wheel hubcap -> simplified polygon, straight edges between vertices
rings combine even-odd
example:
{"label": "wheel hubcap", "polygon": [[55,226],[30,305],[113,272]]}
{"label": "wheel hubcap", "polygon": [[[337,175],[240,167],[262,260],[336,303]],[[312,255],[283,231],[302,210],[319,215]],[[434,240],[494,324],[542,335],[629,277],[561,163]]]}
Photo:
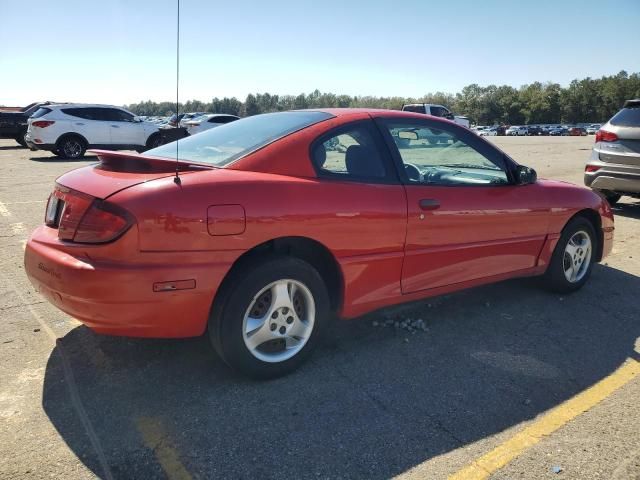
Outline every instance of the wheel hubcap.
{"label": "wheel hubcap", "polygon": [[579,282],[585,275],[588,270],[592,253],[592,244],[590,236],[584,231],[577,231],[570,239],[565,248],[563,259],[563,267],[565,276],[568,281],[572,283]]}
{"label": "wheel hubcap", "polygon": [[66,141],[63,148],[64,154],[70,157],[75,157],[79,155],[81,151],[81,147],[80,143],[74,140]]}
{"label": "wheel hubcap", "polygon": [[253,356],[264,362],[275,363],[284,361],[293,357],[303,348],[312,333],[315,320],[315,304],[312,294],[306,286],[297,280],[289,279],[283,279],[272,283],[263,288],[253,299],[244,316],[242,329],[244,343]]}

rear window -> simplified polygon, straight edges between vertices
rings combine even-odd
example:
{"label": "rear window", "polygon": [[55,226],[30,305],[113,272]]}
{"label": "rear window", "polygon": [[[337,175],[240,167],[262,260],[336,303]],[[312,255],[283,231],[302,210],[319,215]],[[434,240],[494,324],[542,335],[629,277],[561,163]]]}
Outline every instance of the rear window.
{"label": "rear window", "polygon": [[180,160],[191,161],[210,164],[218,167],[222,167],[272,142],[289,134],[333,117],[333,115],[324,112],[312,111],[293,111],[258,115],[238,120],[187,138],[146,151],[145,154],[155,156],[175,159],[177,152]]}
{"label": "rear window", "polygon": [[51,112],[52,111],[50,108],[40,107],[36,112],[31,115],[31,118],[38,118],[43,116]]}
{"label": "rear window", "polygon": [[640,127],[640,106],[629,108],[624,108],[617,113],[610,121],[611,125],[621,126]]}

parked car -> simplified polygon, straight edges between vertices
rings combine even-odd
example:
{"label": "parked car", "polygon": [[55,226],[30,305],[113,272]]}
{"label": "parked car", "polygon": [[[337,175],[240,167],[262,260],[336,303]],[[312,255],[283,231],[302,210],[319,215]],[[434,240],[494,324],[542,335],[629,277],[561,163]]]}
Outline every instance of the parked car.
{"label": "parked car", "polygon": [[549,130],[549,135],[552,136],[567,136],[568,134],[568,129],[560,126],[561,127],[555,127]]}
{"label": "parked car", "polygon": [[207,114],[207,112],[192,112],[190,113],[185,113],[179,121],[179,126],[182,127],[187,127],[186,122],[194,120],[202,116]]}
{"label": "parked car", "polygon": [[161,145],[161,139],[158,129],[155,125],[141,121],[133,114],[119,107],[107,105],[79,104],[51,104],[40,108],[29,118],[27,133],[24,139],[31,150],[46,150],[64,158],[74,159],[82,157],[88,148],[98,148],[112,150],[130,149],[141,151]]}
{"label": "parked car", "polygon": [[615,204],[624,195],[640,198],[640,99],[626,101],[622,109],[617,113],[596,133],[595,142],[590,159],[586,165],[584,179],[585,184],[595,190],[600,192],[606,197],[610,204]]}
{"label": "parked car", "polygon": [[406,104],[402,106],[402,111],[404,111],[425,114],[447,119],[467,128],[470,126],[470,122],[468,118],[464,116],[456,116],[447,108],[441,105],[421,103],[417,103],[415,104]]}
{"label": "parked car", "polygon": [[169,128],[176,128],[179,126],[180,122],[184,117],[186,113],[183,113],[178,115],[174,114],[169,118],[168,123]]}
{"label": "parked car", "polygon": [[[100,163],[77,169],[58,178],[45,210],[45,222],[31,234],[25,249],[25,269],[33,285],[56,306],[101,334],[153,337],[187,337],[208,334],[216,350],[230,366],[253,377],[266,378],[288,373],[308,358],[332,317],[353,318],[383,307],[515,277],[543,275],[545,285],[558,292],[572,292],[584,286],[595,264],[612,250],[613,215],[607,202],[591,190],[559,181],[538,180],[533,169],[517,164],[510,156],[462,126],[433,117],[406,112],[356,109],[318,109],[265,114],[248,117],[179,141],[178,160],[174,143],[141,154],[97,151]],[[418,137],[417,130],[436,130],[450,136],[449,142],[432,145]]]}
{"label": "parked car", "polygon": [[528,130],[527,127],[523,126],[510,126],[506,131],[506,135],[509,136],[523,136],[527,135]]}
{"label": "parked car", "polygon": [[586,129],[587,134],[590,135],[595,135],[597,131],[601,128],[602,125],[600,124],[590,124]]}
{"label": "parked car", "polygon": [[581,127],[572,127],[568,129],[568,135],[571,136],[587,136],[587,132],[585,128]]}
{"label": "parked car", "polygon": [[527,135],[530,136],[537,136],[541,135],[542,130],[541,127],[537,126],[528,126],[527,129]]}
{"label": "parked car", "polygon": [[222,114],[206,114],[192,120],[184,122],[188,133],[192,135],[238,120],[240,118],[234,115]]}
{"label": "parked car", "polygon": [[479,135],[482,136],[497,136],[498,134],[498,127],[490,127],[480,131]]}
{"label": "parked car", "polygon": [[9,110],[0,110],[0,139],[13,139],[21,146],[26,147],[25,137],[28,125],[28,118],[41,106],[50,104],[52,102],[36,102],[20,108],[13,108]]}

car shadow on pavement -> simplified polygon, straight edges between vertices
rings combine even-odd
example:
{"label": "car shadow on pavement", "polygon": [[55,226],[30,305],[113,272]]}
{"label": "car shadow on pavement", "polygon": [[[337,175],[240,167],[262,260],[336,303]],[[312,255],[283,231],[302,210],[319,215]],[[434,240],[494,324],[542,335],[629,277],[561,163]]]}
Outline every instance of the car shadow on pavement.
{"label": "car shadow on pavement", "polygon": [[0,146],[0,151],[5,150],[13,150],[26,148],[16,144],[15,146],[11,145],[7,146]]}
{"label": "car shadow on pavement", "polygon": [[580,291],[564,297],[542,290],[535,279],[516,280],[432,299],[410,306],[402,315],[425,320],[429,330],[413,334],[395,328],[371,325],[385,317],[384,312],[335,324],[325,344],[304,367],[290,376],[267,382],[254,382],[235,375],[213,354],[206,337],[186,340],[146,340],[97,336],[85,327],[77,327],[60,339],[48,362],[43,389],[43,407],[53,425],[80,461],[102,478],[105,474],[76,409],[64,368],[70,366],[77,391],[114,478],[155,478],[176,473],[162,470],[184,467],[193,477],[210,478],[387,478],[406,471],[423,462],[513,427],[559,404],[608,376],[629,357],[637,357],[634,344],[640,335],[637,313],[640,309],[640,278],[607,266],[597,265],[588,284]]}
{"label": "car shadow on pavement", "polygon": [[51,156],[30,157],[30,161],[43,162],[48,162],[46,163],[55,162],[62,162],[60,163],[69,162],[93,162],[97,161],[97,156],[92,155],[88,155],[80,158],[75,159],[61,158],[52,154]]}
{"label": "car shadow on pavement", "polygon": [[615,216],[619,216],[631,218],[640,219],[640,201],[634,199],[630,199],[633,203],[628,202],[626,203],[620,203],[616,205],[612,208]]}

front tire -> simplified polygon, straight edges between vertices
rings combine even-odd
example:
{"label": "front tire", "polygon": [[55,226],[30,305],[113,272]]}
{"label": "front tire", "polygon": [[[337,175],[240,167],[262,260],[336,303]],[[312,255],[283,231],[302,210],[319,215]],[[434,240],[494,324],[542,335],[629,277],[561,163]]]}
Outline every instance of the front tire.
{"label": "front tire", "polygon": [[214,347],[222,359],[234,369],[252,378],[261,379],[273,378],[288,374],[298,368],[310,355],[317,345],[330,318],[329,298],[325,284],[318,272],[306,262],[297,258],[278,256],[238,271],[216,299],[209,322],[209,334]]}
{"label": "front tire", "polygon": [[569,293],[580,289],[587,281],[591,273],[597,250],[598,242],[593,224],[585,218],[579,216],[572,219],[565,227],[552,255],[550,263],[545,274],[545,281],[551,290],[558,293]]}

